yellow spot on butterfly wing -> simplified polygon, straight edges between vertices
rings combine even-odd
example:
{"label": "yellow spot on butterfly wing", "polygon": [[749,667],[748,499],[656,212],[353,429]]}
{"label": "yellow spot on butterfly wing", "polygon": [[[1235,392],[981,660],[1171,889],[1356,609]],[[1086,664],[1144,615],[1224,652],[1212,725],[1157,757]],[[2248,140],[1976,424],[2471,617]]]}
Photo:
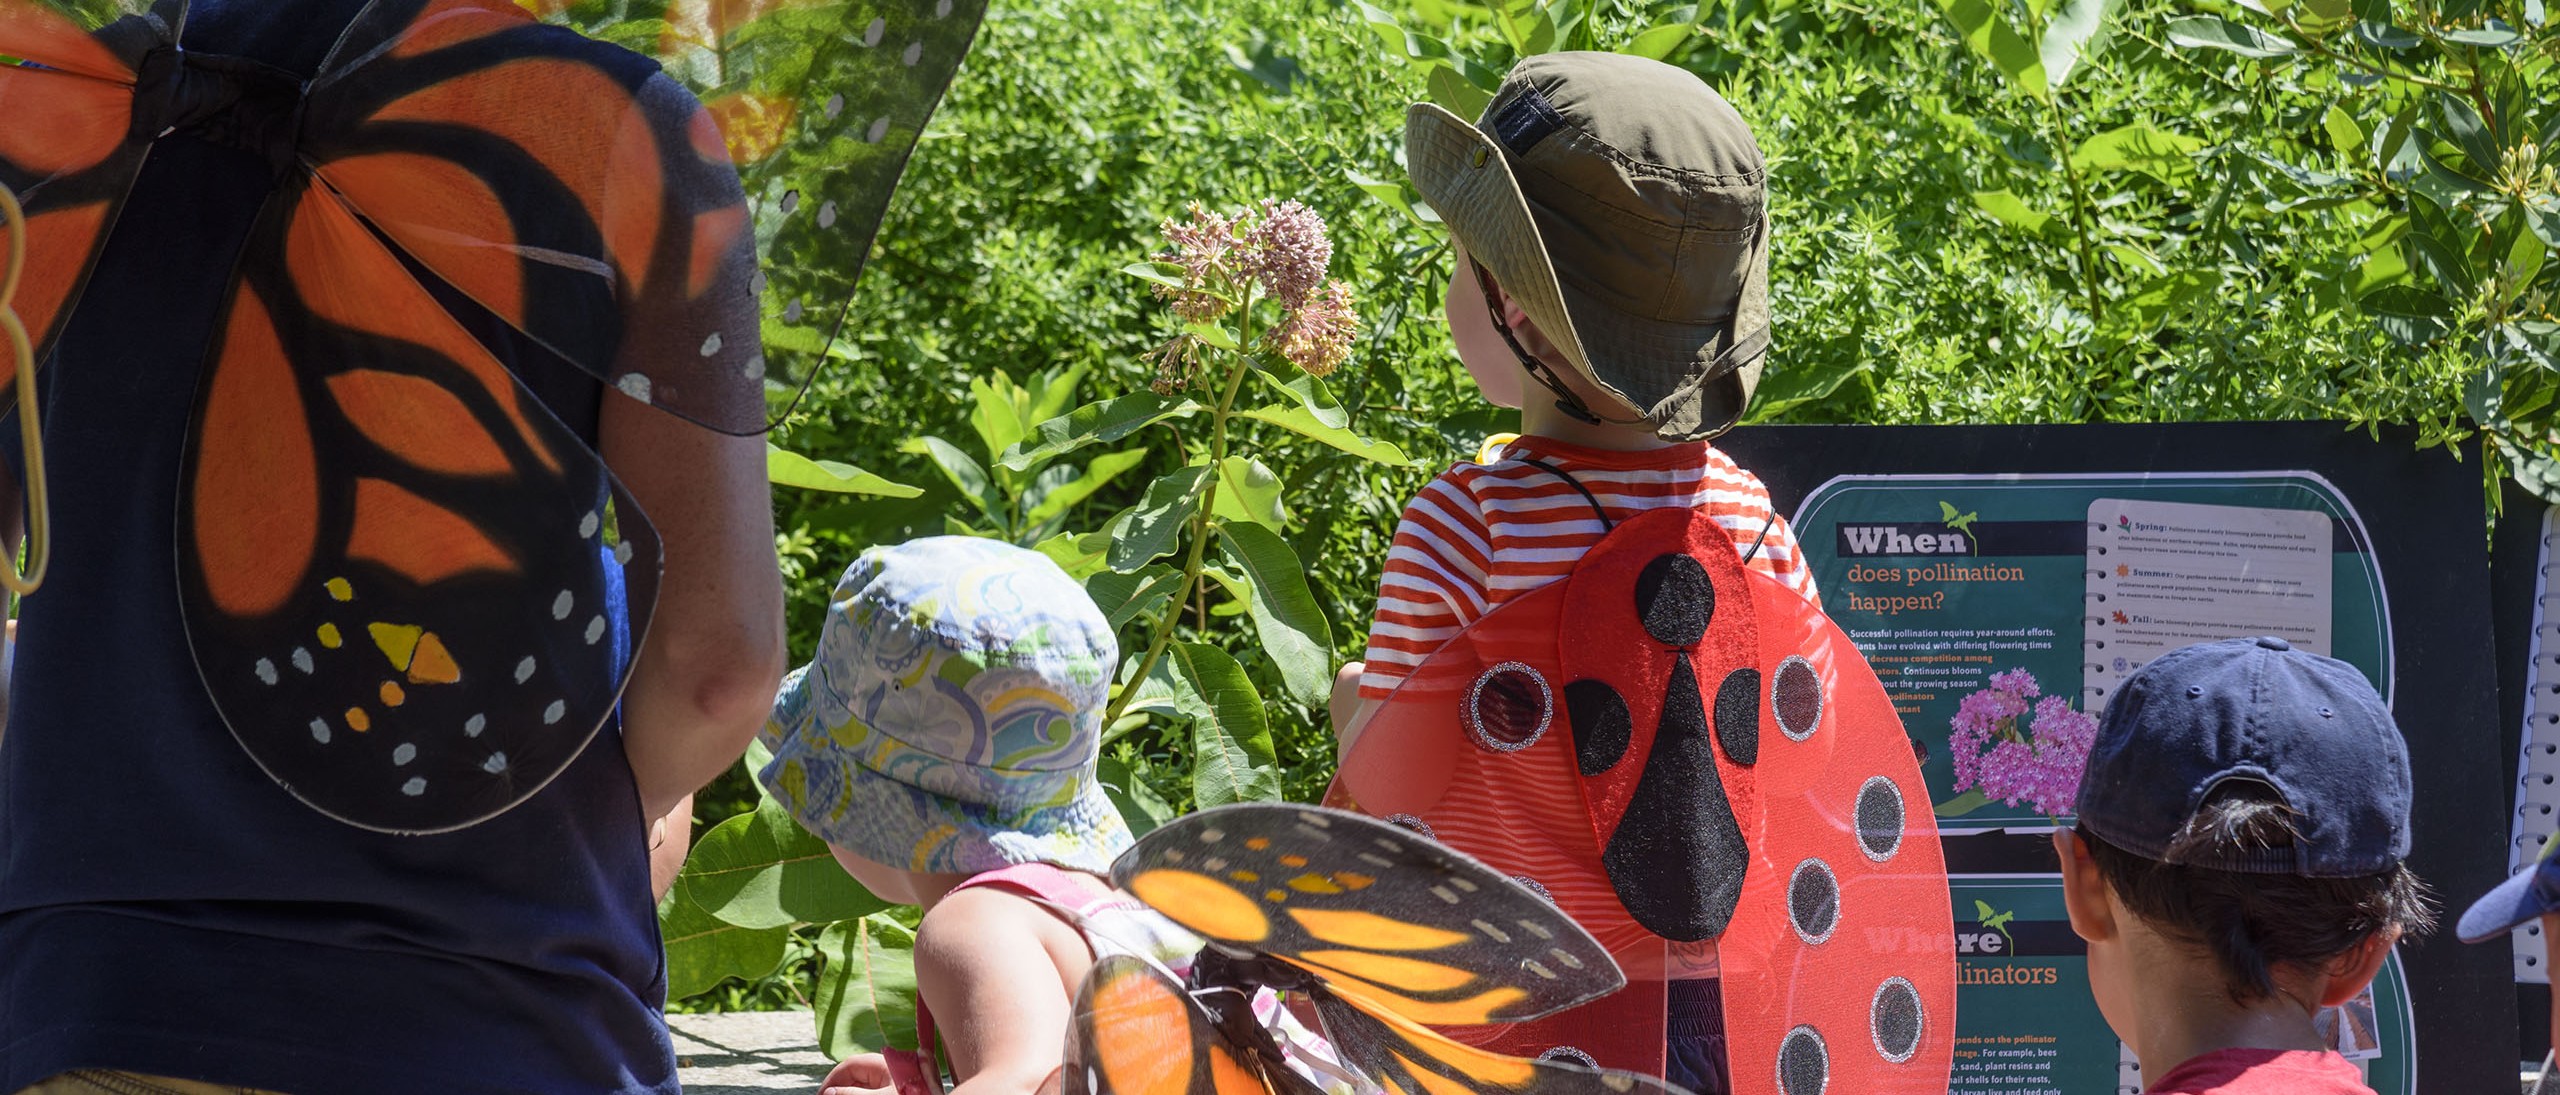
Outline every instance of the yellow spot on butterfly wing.
{"label": "yellow spot on butterfly wing", "polygon": [[1470,971],[1413,958],[1379,954],[1358,950],[1318,950],[1292,956],[1299,963],[1320,968],[1320,972],[1336,974],[1375,984],[1386,984],[1417,992],[1446,992],[1461,989],[1478,980],[1478,976]]}
{"label": "yellow spot on butterfly wing", "polygon": [[1329,987],[1339,995],[1372,1014],[1383,1018],[1400,1017],[1415,1023],[1437,1026],[1475,1025],[1518,1018],[1503,1012],[1528,998],[1526,991],[1513,986],[1496,986],[1466,999],[1454,1001],[1422,1001],[1376,984],[1354,979],[1337,979],[1329,982]]}
{"label": "yellow spot on butterfly wing", "polygon": [[1270,922],[1261,907],[1251,897],[1210,876],[1178,869],[1156,868],[1140,872],[1130,880],[1127,889],[1145,903],[1191,931],[1222,941],[1251,944],[1263,941],[1270,933]]}
{"label": "yellow spot on butterfly wing", "polygon": [[1415,951],[1432,950],[1459,944],[1472,938],[1468,934],[1357,910],[1294,908],[1287,911],[1310,935],[1323,942],[1380,951]]}
{"label": "yellow spot on butterfly wing", "polygon": [[376,622],[368,624],[367,628],[373,641],[391,663],[394,669],[405,672],[410,668],[413,656],[423,634],[423,628],[409,625],[395,625]]}
{"label": "yellow spot on butterfly wing", "polygon": [[1251,837],[1245,843],[1248,850],[1260,851],[1268,849],[1271,842],[1267,837]]}
{"label": "yellow spot on butterfly wing", "polygon": [[317,627],[316,632],[317,639],[324,648],[331,649],[339,649],[343,644],[343,638],[339,630],[334,623],[324,622]]}
{"label": "yellow spot on butterfly wing", "polygon": [[405,703],[405,694],[398,682],[384,681],[380,688],[380,698],[386,707],[398,707]]}
{"label": "yellow spot on butterfly wing", "polygon": [[1282,865],[1293,869],[1306,867],[1309,861],[1303,856],[1292,854],[1285,854],[1279,857],[1279,861]]}
{"label": "yellow spot on butterfly wing", "polygon": [[341,577],[327,580],[324,584],[324,588],[333,599],[340,602],[347,602],[352,600],[352,587],[346,579]]}
{"label": "yellow spot on butterfly wing", "polygon": [[1333,880],[1347,890],[1356,891],[1364,889],[1376,881],[1374,877],[1354,872],[1336,872],[1331,876]]}
{"label": "yellow spot on butterfly wing", "polygon": [[1303,893],[1324,894],[1339,894],[1345,892],[1345,888],[1335,883],[1330,877],[1321,874],[1310,873],[1299,875],[1289,879],[1286,884],[1289,888]]}
{"label": "yellow spot on butterfly wing", "polygon": [[458,666],[438,636],[432,632],[424,632],[419,639],[413,659],[407,669],[409,682],[420,684],[449,684],[458,682],[461,676]]}
{"label": "yellow spot on butterfly wing", "polygon": [[350,729],[359,732],[365,732],[371,728],[371,720],[369,714],[360,707],[351,707],[345,713],[345,720]]}

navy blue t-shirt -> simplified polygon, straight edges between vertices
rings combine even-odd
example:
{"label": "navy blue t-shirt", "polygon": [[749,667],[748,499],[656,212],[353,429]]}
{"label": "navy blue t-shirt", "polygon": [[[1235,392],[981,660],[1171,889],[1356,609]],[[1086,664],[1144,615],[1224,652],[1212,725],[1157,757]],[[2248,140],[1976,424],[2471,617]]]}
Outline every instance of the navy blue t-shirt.
{"label": "navy blue t-shirt", "polygon": [[[617,727],[610,726],[545,790],[495,819],[451,834],[397,837],[345,826],[294,800],[236,744],[204,693],[181,625],[174,543],[181,450],[227,272],[270,188],[270,169],[256,154],[175,136],[157,143],[41,387],[54,519],[52,571],[23,607],[7,731],[0,739],[0,1093],[76,1068],[113,1068],[309,1095],[676,1091],[673,1054],[660,1014],[664,967],[648,884],[646,832]],[[291,72],[311,72],[361,0],[196,0],[186,36],[190,49],[255,57]],[[501,355],[576,433],[595,441],[601,385],[522,342],[492,338]],[[17,454],[14,424],[0,447]]]}

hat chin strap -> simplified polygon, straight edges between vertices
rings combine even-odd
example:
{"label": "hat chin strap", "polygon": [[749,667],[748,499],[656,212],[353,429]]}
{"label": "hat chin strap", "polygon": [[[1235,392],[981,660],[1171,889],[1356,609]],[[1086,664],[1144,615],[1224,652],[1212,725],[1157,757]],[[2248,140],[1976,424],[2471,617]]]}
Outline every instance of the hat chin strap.
{"label": "hat chin strap", "polygon": [[1482,264],[1470,258],[1470,263],[1486,302],[1493,325],[1527,372],[1556,396],[1556,408],[1575,420],[1592,425],[1641,425],[1646,421],[1641,417],[1623,420],[1602,418],[1590,409],[1545,362],[1525,349],[1505,317],[1495,280]]}

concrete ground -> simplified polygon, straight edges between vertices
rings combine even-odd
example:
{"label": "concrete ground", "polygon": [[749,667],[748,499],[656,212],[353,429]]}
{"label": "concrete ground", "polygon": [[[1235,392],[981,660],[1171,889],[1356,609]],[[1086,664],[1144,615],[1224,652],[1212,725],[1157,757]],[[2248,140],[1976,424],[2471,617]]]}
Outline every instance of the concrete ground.
{"label": "concrete ground", "polygon": [[815,1022],[810,1012],[765,1012],[712,1015],[669,1015],[684,1090],[691,1095],[754,1095],[782,1091],[812,1095],[834,1062],[817,1051]]}

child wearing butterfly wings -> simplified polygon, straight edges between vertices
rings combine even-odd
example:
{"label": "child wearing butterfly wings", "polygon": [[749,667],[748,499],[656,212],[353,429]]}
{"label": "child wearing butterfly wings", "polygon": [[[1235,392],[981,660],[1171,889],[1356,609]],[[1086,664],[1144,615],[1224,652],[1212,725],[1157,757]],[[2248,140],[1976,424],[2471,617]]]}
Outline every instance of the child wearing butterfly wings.
{"label": "child wearing butterfly wings", "polygon": [[[932,537],[864,553],[837,585],[814,660],[786,678],[762,739],[774,754],[759,779],[876,896],[924,909],[915,952],[921,1053],[864,1054],[841,1062],[824,1083],[828,1094],[893,1089],[904,1095],[940,1090],[932,1049],[937,1032],[964,1095],[1023,1095],[1041,1089],[1061,1066],[1077,991],[1097,957],[1127,953],[1179,970],[1204,944],[1109,885],[1111,863],[1133,839],[1096,777],[1101,715],[1119,655],[1111,626],[1083,591],[1045,556],[1006,544],[964,537]],[[1267,1021],[1287,1023],[1266,993],[1258,1008]]]}

